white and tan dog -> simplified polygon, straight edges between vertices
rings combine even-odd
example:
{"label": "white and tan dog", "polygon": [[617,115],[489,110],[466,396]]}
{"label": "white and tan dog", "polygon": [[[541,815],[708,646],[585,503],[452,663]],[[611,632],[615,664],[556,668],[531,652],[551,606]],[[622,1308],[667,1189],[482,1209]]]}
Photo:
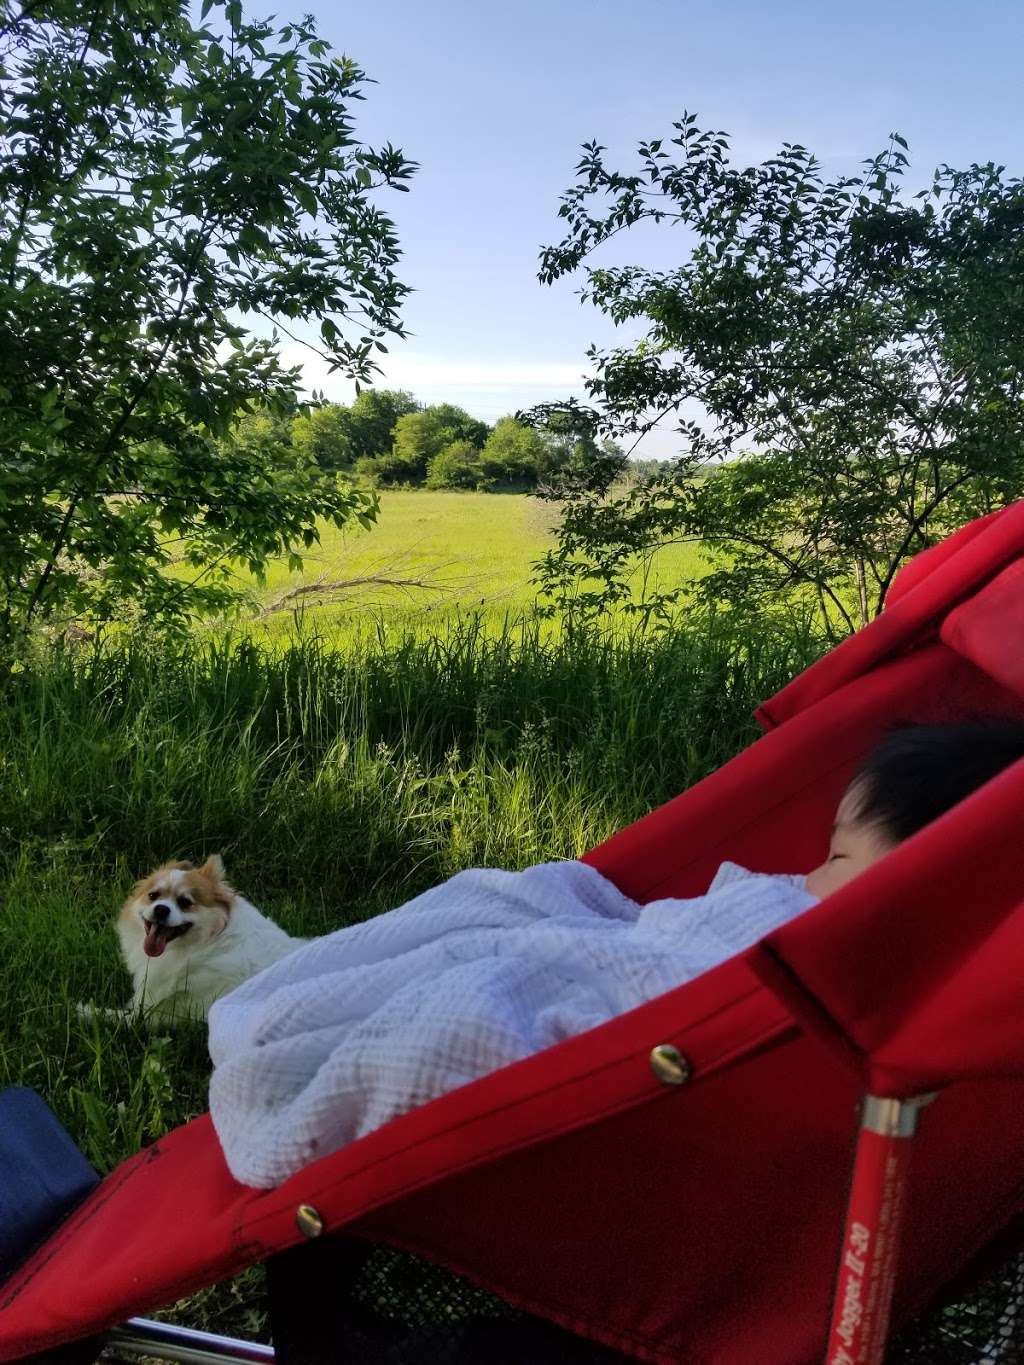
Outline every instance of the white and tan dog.
{"label": "white and tan dog", "polygon": [[186,862],[169,862],[138,882],[120,912],[117,928],[124,959],[133,980],[133,998],[129,1013],[138,1012],[152,1025],[164,1026],[186,1019],[205,1020],[212,1002],[307,941],[292,937],[226,883],[221,858],[215,854],[199,867]]}

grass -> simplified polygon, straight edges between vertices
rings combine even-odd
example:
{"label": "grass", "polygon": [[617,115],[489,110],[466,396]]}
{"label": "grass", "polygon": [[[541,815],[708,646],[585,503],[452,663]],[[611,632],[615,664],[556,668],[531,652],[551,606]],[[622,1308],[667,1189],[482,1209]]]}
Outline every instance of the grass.
{"label": "grass", "polygon": [[[579,853],[705,775],[755,736],[751,708],[809,662],[815,642],[769,631],[746,641],[689,629],[663,636],[542,636],[536,628],[458,618],[439,634],[365,634],[344,644],[311,635],[267,648],[241,638],[145,646],[115,643],[42,655],[12,677],[0,697],[0,864],[5,882],[0,915],[0,1085],[27,1084],[41,1091],[101,1172],[204,1108],[208,1065],[202,1028],[186,1028],[171,1038],[149,1035],[131,1022],[79,1018],[78,1000],[121,1006],[130,994],[112,930],[112,919],[133,878],[165,858],[221,851],[234,882],[293,933],[318,934],[383,910],[469,865],[518,866]],[[251,1277],[191,1299],[177,1314],[194,1325],[250,1332],[260,1309]]]}
{"label": "grass", "polygon": [[[277,607],[260,623],[273,639],[291,633],[298,612],[306,627],[346,636],[371,621],[383,620],[399,628],[435,632],[456,615],[471,611],[498,633],[507,617],[524,615],[532,609],[536,595],[532,566],[552,544],[555,516],[551,505],[526,495],[422,490],[382,491],[379,520],[372,529],[322,527],[322,544],[307,555],[302,574],[290,574],[284,562],[272,564],[265,585],[256,585],[247,576],[242,579],[262,609]],[[703,571],[699,553],[692,545],[667,547],[654,557],[650,587],[663,578],[679,583]],[[332,590],[328,584],[349,584]]]}

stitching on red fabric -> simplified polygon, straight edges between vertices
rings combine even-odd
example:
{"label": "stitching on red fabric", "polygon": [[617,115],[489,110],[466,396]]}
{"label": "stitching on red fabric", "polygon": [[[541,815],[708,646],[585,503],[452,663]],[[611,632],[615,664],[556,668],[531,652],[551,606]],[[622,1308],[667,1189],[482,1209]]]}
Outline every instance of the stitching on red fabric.
{"label": "stitching on red fabric", "polygon": [[[166,1299],[155,1301],[144,1296],[131,1300],[123,1311],[102,1318],[97,1325],[84,1334],[77,1334],[66,1329],[52,1329],[42,1334],[29,1337],[29,1353],[34,1354],[53,1345],[59,1345],[101,1334],[117,1326],[138,1312],[149,1311],[167,1306],[182,1298],[207,1287],[210,1282],[203,1274],[197,1274],[182,1281]],[[228,1279],[254,1263],[258,1257],[248,1261],[242,1253],[235,1253],[225,1262],[221,1279]],[[17,1357],[5,1357],[0,1343],[0,1360],[11,1359],[16,1361],[26,1352],[20,1348]]]}
{"label": "stitching on red fabric", "polygon": [[0,1311],[8,1309],[74,1233],[88,1224],[119,1190],[136,1168],[152,1158],[150,1154],[159,1145],[155,1142],[152,1147],[143,1149],[104,1179],[85,1204],[74,1210],[65,1221],[28,1260],[24,1265],[14,1272],[0,1289]]}
{"label": "stitching on red fabric", "polygon": [[[590,1110],[586,1116],[566,1127],[558,1124],[532,1132],[528,1140],[519,1139],[499,1144],[475,1153],[472,1165],[476,1166],[527,1145],[531,1146],[618,1112],[665,1097],[670,1093],[662,1087],[634,1093],[597,1110]],[[611,1067],[641,1060],[643,1053],[631,1052],[591,1071],[575,1077],[569,1082],[560,1082],[482,1114],[477,1114],[444,1131],[448,1134],[541,1097],[606,1071]],[[763,1045],[769,1039],[786,1033],[796,1027],[788,1017],[769,1026],[741,1044],[733,1044],[728,1051],[718,1054],[702,1065],[694,1077],[694,1081],[719,1071],[739,1054]],[[314,1187],[316,1195],[323,1196],[376,1168],[431,1142],[438,1134],[419,1139],[404,1147],[372,1161],[336,1181]],[[246,1220],[246,1228],[252,1231],[264,1223],[281,1217],[283,1209],[279,1208]],[[396,1187],[385,1202],[390,1203],[424,1184],[428,1176]],[[371,1202],[356,1209],[347,1221],[352,1221],[373,1206]],[[731,1003],[742,1003],[763,988],[758,986]],[[713,1018],[729,1006],[722,1006],[700,1022]],[[449,1174],[456,1175],[471,1167],[462,1166]]]}
{"label": "stitching on red fabric", "polygon": [[[1018,558],[1011,561],[998,573],[968,598],[961,602],[947,614],[943,621],[940,637],[955,651],[970,662],[975,663],[972,656],[964,651],[965,636],[967,632],[963,609],[973,607],[982,594],[998,584],[1000,588],[1004,588],[1009,580],[1019,579],[1024,573],[1024,559]],[[989,671],[980,665],[974,664],[987,673]]]}
{"label": "stitching on red fabric", "polygon": [[814,991],[808,987],[790,964],[769,941],[765,940],[757,947],[768,958],[782,976],[790,982],[802,999],[806,1001],[825,1023],[833,1036],[833,1041],[839,1044],[848,1055],[846,1060],[863,1077],[868,1055],[848,1035],[838,1021]]}

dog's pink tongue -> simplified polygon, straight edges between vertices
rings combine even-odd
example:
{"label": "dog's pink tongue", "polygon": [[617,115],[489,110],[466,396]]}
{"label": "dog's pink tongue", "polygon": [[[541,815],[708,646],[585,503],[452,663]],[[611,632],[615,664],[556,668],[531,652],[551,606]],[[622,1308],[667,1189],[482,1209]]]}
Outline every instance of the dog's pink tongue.
{"label": "dog's pink tongue", "polygon": [[150,957],[159,957],[165,949],[168,940],[164,926],[155,922],[149,922],[146,926],[144,943],[143,945],[145,954]]}

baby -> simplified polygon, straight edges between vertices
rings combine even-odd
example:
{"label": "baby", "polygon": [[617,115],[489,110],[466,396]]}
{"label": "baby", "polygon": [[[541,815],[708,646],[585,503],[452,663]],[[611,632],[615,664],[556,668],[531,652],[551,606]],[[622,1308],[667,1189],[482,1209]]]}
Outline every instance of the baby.
{"label": "baby", "polygon": [[1012,724],[973,723],[953,725],[921,725],[892,730],[869,754],[846,791],[838,806],[827,859],[805,877],[806,891],[820,899],[830,895],[912,835],[950,809],[1004,769],[1024,757],[1024,727]]}
{"label": "baby", "polygon": [[438,1095],[601,1024],[714,968],[829,895],[1024,754],[1024,729],[973,725],[903,729],[891,733],[868,756],[839,803],[827,860],[809,874],[764,874],[723,862],[704,895],[636,903],[590,865],[574,861],[538,865],[519,872],[472,868],[389,913],[311,941],[215,1003],[210,1014],[211,1115],[231,1171],[242,1183],[270,1188],[307,1164]]}

